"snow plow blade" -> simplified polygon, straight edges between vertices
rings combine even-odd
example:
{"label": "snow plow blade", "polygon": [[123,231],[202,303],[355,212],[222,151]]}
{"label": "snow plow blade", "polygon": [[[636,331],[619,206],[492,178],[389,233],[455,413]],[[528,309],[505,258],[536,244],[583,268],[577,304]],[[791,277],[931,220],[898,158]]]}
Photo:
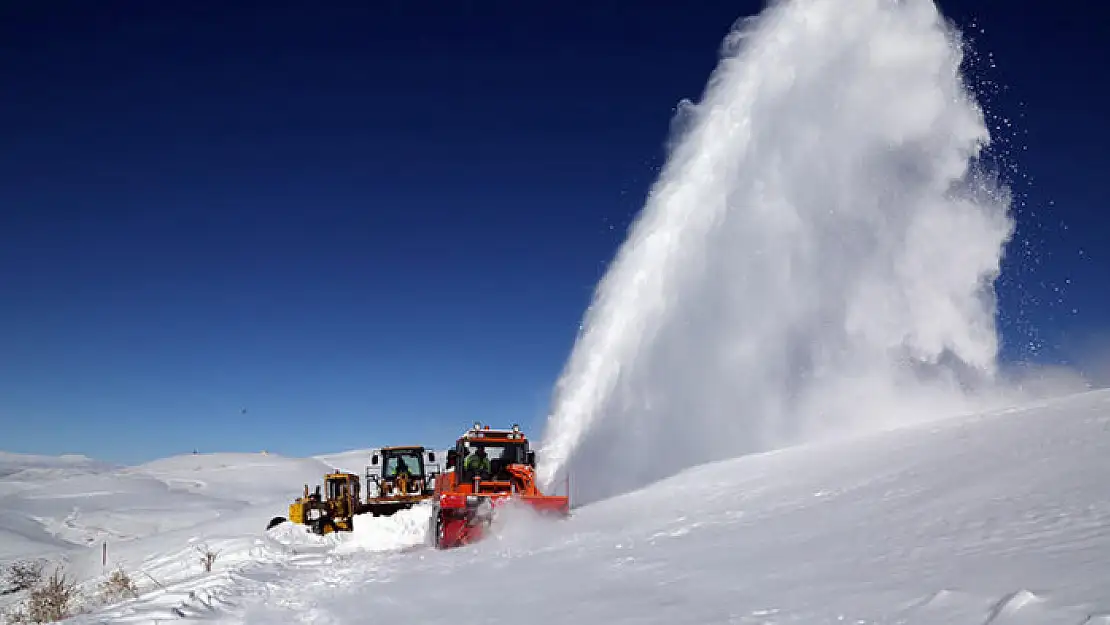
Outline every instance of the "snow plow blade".
{"label": "snow plow blade", "polygon": [[383,516],[391,516],[402,510],[409,509],[427,499],[423,498],[421,499],[384,501],[380,501],[364,504],[362,507],[362,513],[369,513],[376,517]]}
{"label": "snow plow blade", "polygon": [[429,534],[435,547],[439,549],[445,549],[463,546],[480,540],[484,537],[496,515],[497,509],[510,502],[517,501],[527,506],[544,517],[553,518],[569,518],[569,498],[564,496],[517,497],[495,496],[461,496],[455,495],[445,497],[436,503]]}
{"label": "snow plow blade", "polygon": [[541,514],[559,517],[567,517],[570,513],[569,496],[537,496],[535,497],[521,497],[519,500],[528,505]]}

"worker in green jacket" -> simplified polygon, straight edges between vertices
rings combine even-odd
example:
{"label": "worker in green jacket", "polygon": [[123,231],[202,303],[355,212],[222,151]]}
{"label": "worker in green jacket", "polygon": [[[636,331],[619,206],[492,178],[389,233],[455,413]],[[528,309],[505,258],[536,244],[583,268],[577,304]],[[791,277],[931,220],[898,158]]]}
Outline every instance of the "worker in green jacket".
{"label": "worker in green jacket", "polygon": [[488,475],[491,471],[491,464],[483,447],[478,446],[472,454],[467,457],[464,463],[464,469],[468,472],[484,473]]}

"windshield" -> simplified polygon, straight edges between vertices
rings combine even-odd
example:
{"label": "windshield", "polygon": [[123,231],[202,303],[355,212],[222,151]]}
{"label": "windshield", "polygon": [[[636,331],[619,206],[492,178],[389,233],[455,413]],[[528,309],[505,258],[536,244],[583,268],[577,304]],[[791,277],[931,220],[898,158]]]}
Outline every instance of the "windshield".
{"label": "windshield", "polygon": [[503,465],[512,464],[525,464],[527,460],[527,448],[524,442],[494,442],[488,443],[480,441],[466,441],[463,445],[464,458],[469,456],[479,447],[484,448],[488,457],[491,462],[496,461]]}
{"label": "windshield", "polygon": [[337,499],[348,494],[348,485],[347,480],[339,479],[333,479],[328,481],[327,486],[327,492],[326,497],[330,500]]}
{"label": "windshield", "polygon": [[400,472],[407,472],[410,476],[419,477],[423,475],[421,454],[413,452],[394,452],[386,456],[384,465],[385,477],[390,478],[394,477]]}

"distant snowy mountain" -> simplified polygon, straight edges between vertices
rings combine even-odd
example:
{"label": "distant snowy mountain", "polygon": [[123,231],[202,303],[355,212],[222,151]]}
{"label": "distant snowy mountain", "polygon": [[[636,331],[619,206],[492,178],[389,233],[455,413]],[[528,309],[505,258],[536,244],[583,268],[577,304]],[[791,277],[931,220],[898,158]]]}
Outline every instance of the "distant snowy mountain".
{"label": "distant snowy mountain", "polygon": [[[640,490],[581,508],[568,521],[540,521],[523,511],[507,510],[490,540],[443,553],[423,545],[428,509],[422,506],[387,519],[357,518],[355,533],[317,538],[287,524],[265,533],[265,521],[283,509],[305,482],[316,483],[332,463],[259,454],[218,454],[169,458],[138,467],[89,472],[85,462],[28,487],[27,478],[0,498],[0,560],[29,555],[59,555],[85,583],[90,609],[74,623],[141,622],[185,616],[226,623],[358,623],[366,618],[413,623],[484,622],[577,623],[618,622],[653,623],[1110,623],[1110,597],[1104,583],[1110,572],[1110,500],[1105,494],[1110,467],[1110,391],[1094,391],[991,414],[952,419],[837,442],[804,446],[696,467]],[[95,584],[117,565],[132,573],[142,596],[112,605],[94,606]],[[219,551],[213,572],[204,573],[199,563],[199,547]],[[101,568],[101,543],[108,540],[109,566]]]}
{"label": "distant snowy mountain", "polygon": [[0,451],[0,478],[10,478],[21,472],[34,471],[65,470],[71,471],[81,469],[89,471],[101,471],[109,469],[113,466],[82,455],[69,455],[53,456],[24,454]]}

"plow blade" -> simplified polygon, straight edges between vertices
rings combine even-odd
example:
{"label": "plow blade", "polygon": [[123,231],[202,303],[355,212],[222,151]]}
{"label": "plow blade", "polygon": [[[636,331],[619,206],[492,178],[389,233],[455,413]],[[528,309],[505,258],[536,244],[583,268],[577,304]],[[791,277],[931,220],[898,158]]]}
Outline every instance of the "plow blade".
{"label": "plow blade", "polygon": [[443,496],[434,508],[429,529],[429,536],[432,543],[437,549],[446,549],[463,546],[480,540],[485,536],[496,514],[496,509],[511,502],[519,502],[544,517],[564,518],[569,517],[569,498],[556,496],[509,497],[468,496]]}
{"label": "plow blade", "polygon": [[383,502],[367,504],[363,508],[364,513],[371,513],[374,517],[383,516],[391,516],[399,511],[408,509],[413,507],[418,502],[406,501],[396,501],[392,502]]}

